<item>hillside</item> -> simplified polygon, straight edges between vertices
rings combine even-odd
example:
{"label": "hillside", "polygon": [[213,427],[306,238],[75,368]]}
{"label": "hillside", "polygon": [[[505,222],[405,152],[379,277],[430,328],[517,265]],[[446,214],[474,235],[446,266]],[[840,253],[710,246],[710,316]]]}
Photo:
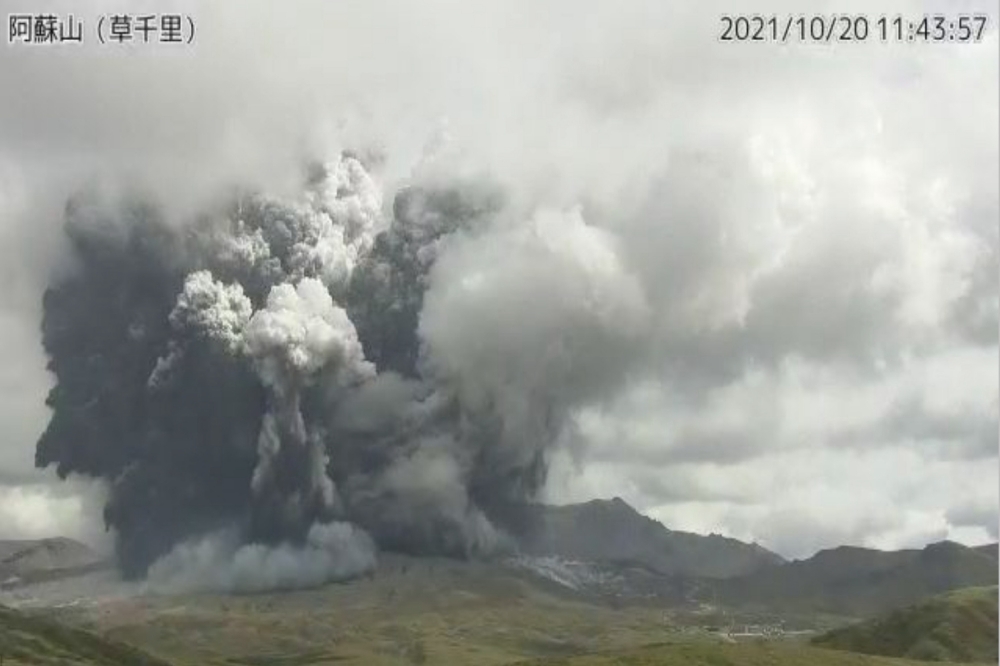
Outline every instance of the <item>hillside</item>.
{"label": "hillside", "polygon": [[655,645],[631,650],[589,654],[569,657],[559,657],[517,662],[517,666],[805,666],[918,666],[924,662],[836,651],[788,642],[747,643],[729,644],[688,642],[682,643]]}
{"label": "hillside", "polygon": [[68,538],[57,537],[37,540],[0,540],[0,588],[7,588],[27,583],[44,581],[87,572],[106,566],[105,562],[96,552],[86,545]]}
{"label": "hillside", "polygon": [[[140,588],[93,591],[85,601],[63,581],[19,589],[13,601],[26,602],[33,589],[50,588],[50,593],[65,591],[66,599],[51,599],[47,611],[61,620],[158,655],[179,666],[250,666],[330,663],[376,665],[434,664],[438,666],[477,664],[498,666],[523,660],[590,655],[599,661],[557,661],[552,663],[715,664],[809,664],[837,666],[900,663],[801,644],[792,632],[833,626],[824,618],[811,618],[807,615],[742,612],[688,604],[647,603],[616,591],[656,582],[651,578],[626,576],[597,600],[589,589],[574,589],[532,569],[500,562],[469,561],[384,554],[372,577],[295,592],[242,595],[194,594],[145,594]],[[730,638],[720,635],[720,626],[782,623],[789,633],[772,647],[756,645],[757,638],[736,646],[719,645]],[[626,566],[587,569],[592,574],[620,575]],[[652,644],[660,645],[651,652],[618,652]],[[637,661],[607,661],[614,654]]]}
{"label": "hillside", "polygon": [[168,666],[167,663],[129,646],[104,639],[87,631],[62,625],[45,619],[28,615],[0,606],[0,662],[5,666],[37,665],[112,666]]}
{"label": "hillside", "polygon": [[854,547],[841,547],[821,552],[809,559],[788,563],[717,584],[719,600],[740,607],[750,606],[780,611],[824,612],[852,617],[868,617],[919,601],[932,595],[965,587],[997,585],[997,561],[982,551],[944,540],[921,549],[888,552]]}
{"label": "hillside", "polygon": [[658,522],[643,515],[619,498],[561,506],[533,505],[529,524],[530,529],[522,544],[522,551],[535,555],[552,555],[575,560],[633,562],[641,564],[663,574],[675,576],[721,578],[744,575],[783,562],[781,557],[759,546],[716,535],[705,536],[668,529]]}
{"label": "hillside", "polygon": [[526,658],[624,648],[662,640],[665,629],[662,609],[649,607],[614,608],[590,602],[582,595],[523,570],[485,562],[384,555],[374,577],[308,590],[250,595],[135,595],[109,599],[97,605],[81,604],[53,609],[64,621],[94,629],[103,635],[163,656],[178,666],[236,666],[350,664],[370,666],[424,663],[437,666],[500,665]]}
{"label": "hillside", "polygon": [[879,655],[908,657],[918,659],[994,663],[998,662],[998,610],[997,587],[981,587],[955,591],[891,613],[887,616],[835,630],[814,639],[815,643],[827,647]]}

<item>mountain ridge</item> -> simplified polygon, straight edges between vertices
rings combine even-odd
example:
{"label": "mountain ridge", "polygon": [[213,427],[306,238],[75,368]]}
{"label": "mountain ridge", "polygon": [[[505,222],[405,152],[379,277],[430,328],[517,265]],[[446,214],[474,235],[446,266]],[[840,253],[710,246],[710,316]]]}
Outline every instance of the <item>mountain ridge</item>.
{"label": "mountain ridge", "polygon": [[672,530],[656,520],[639,512],[619,497],[558,506],[539,504],[530,505],[529,532],[521,541],[521,550],[528,555],[552,555],[570,559],[601,561],[631,561],[640,563],[664,575],[691,577],[724,578],[742,575],[784,562],[782,557],[757,544],[751,544],[716,534],[706,536],[688,532]]}
{"label": "mountain ridge", "polygon": [[975,548],[949,541],[941,541],[916,549],[892,551],[846,546],[822,550],[810,558],[788,562],[779,566],[723,581],[717,587],[721,599],[736,606],[753,606],[786,611],[820,611],[849,616],[868,617],[916,602],[923,598],[965,587],[997,585],[997,561],[989,553],[989,549]]}
{"label": "mountain ridge", "polygon": [[8,588],[25,584],[86,573],[110,566],[108,562],[89,546],[78,541],[65,537],[51,537],[42,539],[20,540],[0,540],[0,588]]}

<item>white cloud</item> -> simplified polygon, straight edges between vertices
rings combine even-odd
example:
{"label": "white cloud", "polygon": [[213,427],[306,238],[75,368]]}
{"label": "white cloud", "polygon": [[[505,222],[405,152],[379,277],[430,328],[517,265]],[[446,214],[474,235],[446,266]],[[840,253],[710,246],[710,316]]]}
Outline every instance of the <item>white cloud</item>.
{"label": "white cloud", "polygon": [[12,486],[0,484],[0,539],[29,539],[44,538],[58,535],[77,539],[100,551],[110,551],[110,535],[104,529],[100,519],[103,494],[99,486],[78,481],[66,482],[69,486],[55,488],[42,483],[21,484]]}

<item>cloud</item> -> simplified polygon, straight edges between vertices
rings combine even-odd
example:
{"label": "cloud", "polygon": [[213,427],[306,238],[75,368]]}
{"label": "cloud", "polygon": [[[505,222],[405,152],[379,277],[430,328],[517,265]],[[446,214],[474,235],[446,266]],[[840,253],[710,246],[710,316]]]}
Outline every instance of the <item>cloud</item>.
{"label": "cloud", "polygon": [[[296,180],[303,156],[335,154],[342,147],[370,149],[386,191],[417,181],[488,175],[507,196],[502,223],[445,249],[421,325],[433,359],[472,391],[496,390],[477,365],[502,366],[512,344],[524,343],[523,365],[538,372],[535,384],[503,386],[513,405],[520,390],[564,392],[589,404],[575,411],[548,488],[552,500],[621,495],[675,526],[755,538],[792,555],[844,541],[900,546],[972,525],[988,531],[997,463],[998,199],[997,32],[980,45],[932,48],[869,44],[832,48],[719,43],[719,16],[736,4],[681,8],[654,1],[580,8],[566,1],[462,3],[440,0],[428,3],[298,2],[278,10],[266,3],[212,6],[176,3],[199,23],[198,45],[185,53],[124,57],[92,43],[75,56],[11,47],[0,62],[0,89],[18,91],[0,110],[0,263],[7,288],[0,297],[1,403],[0,481],[7,485],[5,526],[17,534],[71,529],[73,511],[38,490],[49,478],[32,471],[32,447],[48,416],[43,401],[50,382],[36,334],[41,292],[53,272],[67,270],[59,229],[65,197],[86,182],[138,185],[182,219],[238,182],[285,194]],[[544,345],[546,330],[579,320],[578,337],[564,341],[584,365],[561,367]],[[49,3],[54,11],[78,11],[88,20],[121,4]],[[452,312],[480,326],[455,345]],[[953,5],[898,2],[899,11],[911,14]],[[774,3],[757,11],[793,12],[792,3]],[[568,308],[589,292],[592,311]],[[970,2],[967,9],[989,11],[996,26],[996,7]]]}
{"label": "cloud", "polygon": [[998,537],[998,513],[1000,513],[996,502],[991,499],[988,492],[979,496],[970,498],[961,504],[954,505],[946,512],[945,517],[949,524],[959,528],[978,528],[984,531],[994,542]]}
{"label": "cloud", "polygon": [[54,486],[42,483],[30,482],[8,484],[0,480],[0,539],[29,539],[44,538],[58,535],[77,539],[102,552],[110,552],[111,538],[99,518],[104,497],[103,489],[98,485],[75,480],[67,485]]}
{"label": "cloud", "polygon": [[992,538],[999,497],[995,481],[997,461],[997,387],[994,372],[998,362],[995,348],[944,351],[875,373],[827,363],[786,362],[780,370],[748,373],[739,380],[702,393],[666,382],[645,382],[622,394],[618,402],[578,414],[576,455],[557,457],[549,489],[552,500],[577,501],[588,497],[619,495],[673,527],[704,533],[718,531],[740,538],[754,539],[788,556],[805,556],[840,543],[884,547],[906,547],[945,537],[980,542]]}

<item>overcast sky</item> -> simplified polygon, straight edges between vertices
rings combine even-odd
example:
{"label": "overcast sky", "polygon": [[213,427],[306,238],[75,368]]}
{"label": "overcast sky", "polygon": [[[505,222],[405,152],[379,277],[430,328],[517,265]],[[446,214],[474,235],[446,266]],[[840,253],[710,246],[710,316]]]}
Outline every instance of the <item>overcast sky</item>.
{"label": "overcast sky", "polygon": [[[720,16],[748,5],[650,1],[340,2],[155,3],[155,10],[188,12],[198,26],[195,44],[180,49],[100,46],[91,31],[83,48],[5,46],[0,52],[0,354],[0,539],[60,534],[100,540],[100,490],[82,483],[58,484],[50,473],[33,470],[34,444],[48,417],[43,398],[50,385],[38,333],[42,289],[67,264],[60,236],[61,208],[70,192],[93,179],[139,184],[181,220],[233,182],[280,191],[290,186],[303,153],[333,155],[342,147],[376,147],[386,158],[379,174],[387,193],[415,179],[483,172],[507,189],[513,209],[528,219],[537,208],[573,208],[613,237],[619,262],[641,292],[650,313],[640,360],[624,388],[577,412],[554,463],[546,496],[560,502],[618,495],[671,528],[735,535],[796,558],[843,543],[889,548],[917,546],[946,537],[974,544],[998,538],[998,218],[998,51],[996,2],[886,3],[886,13],[989,11],[991,25],[983,44],[954,46],[859,44],[820,46],[719,43]],[[9,2],[5,10],[73,12],[90,30],[102,14],[154,5],[132,2]],[[754,4],[754,11],[788,13],[802,4]],[[810,3],[810,11],[846,11],[845,3]]]}

